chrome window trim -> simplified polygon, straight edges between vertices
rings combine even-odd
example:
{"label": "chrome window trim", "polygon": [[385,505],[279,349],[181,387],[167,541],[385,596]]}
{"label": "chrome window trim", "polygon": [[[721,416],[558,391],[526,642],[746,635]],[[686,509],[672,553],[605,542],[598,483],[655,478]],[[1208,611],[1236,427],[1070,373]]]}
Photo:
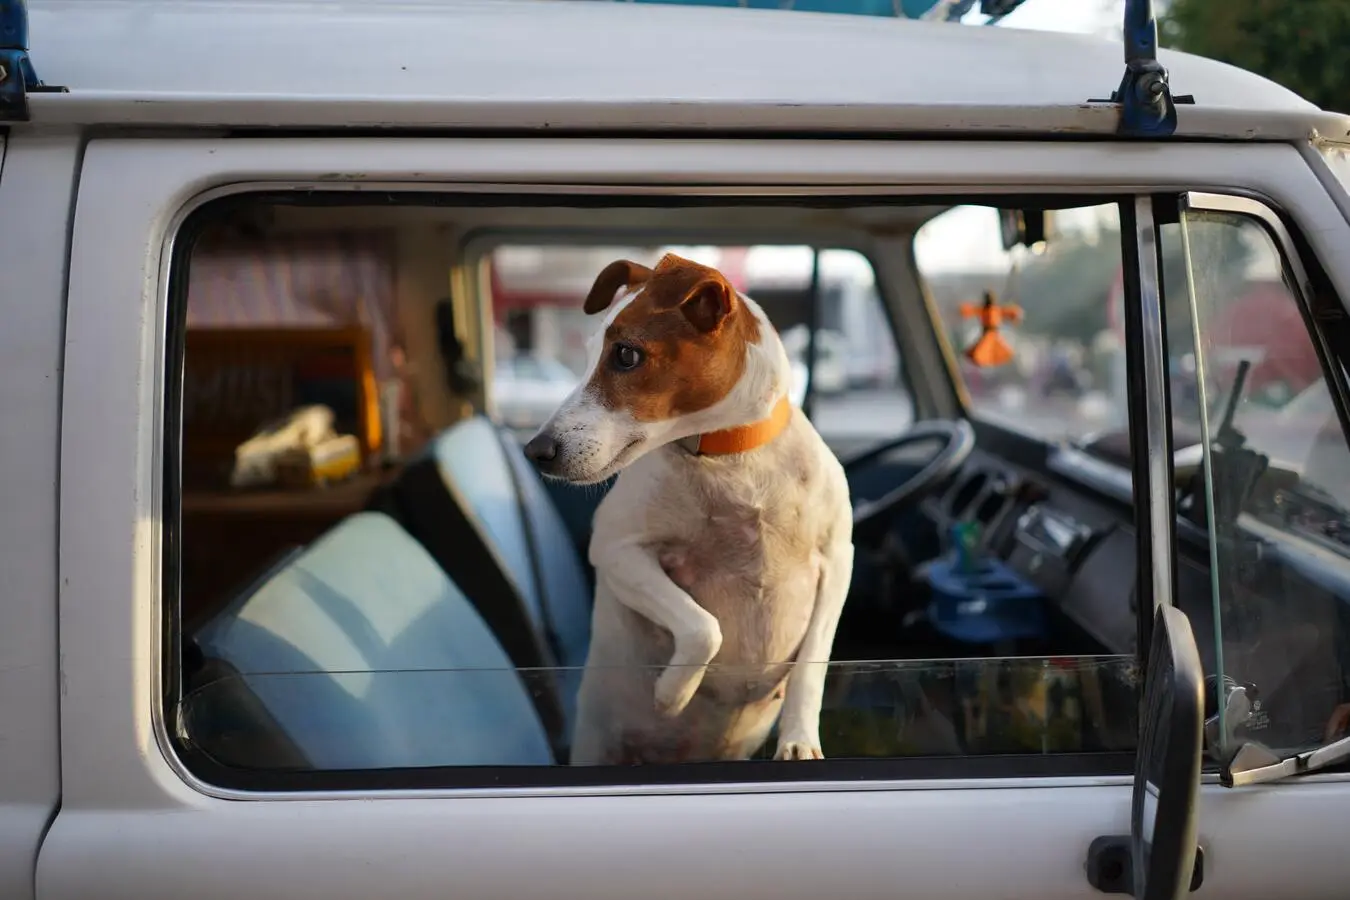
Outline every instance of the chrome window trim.
{"label": "chrome window trim", "polygon": [[[1122,227],[1127,369],[1127,403],[1132,465],[1132,493],[1136,527],[1137,567],[1136,585],[1140,595],[1137,652],[1143,657],[1151,643],[1151,629],[1157,608],[1173,605],[1175,574],[1175,495],[1165,330],[1160,272],[1158,230],[1152,196],[1139,195],[1122,203]],[[1131,266],[1137,268],[1136,281],[1131,278]],[[1142,449],[1145,459],[1137,458]]]}
{"label": "chrome window trim", "polygon": [[[426,799],[631,796],[901,791],[917,790],[1067,788],[1133,785],[1132,775],[1015,776],[992,778],[893,779],[822,781],[691,782],[678,784],[617,785],[561,785],[541,787],[394,789],[255,791],[218,786],[193,773],[174,749],[165,714],[165,640],[151,641],[151,729],[157,746],[172,773],[194,792],[214,799],[244,801],[288,801],[386,799]],[[198,209],[214,201],[246,193],[325,192],[432,194],[578,195],[621,196],[830,197],[843,195],[900,197],[921,196],[939,191],[978,198],[1025,193],[1032,188],[999,186],[957,192],[931,187],[859,185],[726,187],[722,186],[653,185],[414,182],[338,183],[293,178],[285,181],[249,181],[218,185],[190,197],[167,222],[160,252],[155,319],[155,363],[163,379],[167,361],[170,272],[181,228]],[[152,417],[157,448],[154,464],[157,473],[151,497],[152,508],[163,510],[166,401],[163,384],[154,394]],[[166,613],[163,590],[164,536],[162,521],[153,522],[151,536],[160,621]],[[1102,187],[1057,185],[1033,188],[1046,194],[1113,193]],[[1217,784],[1217,775],[1205,777]]]}

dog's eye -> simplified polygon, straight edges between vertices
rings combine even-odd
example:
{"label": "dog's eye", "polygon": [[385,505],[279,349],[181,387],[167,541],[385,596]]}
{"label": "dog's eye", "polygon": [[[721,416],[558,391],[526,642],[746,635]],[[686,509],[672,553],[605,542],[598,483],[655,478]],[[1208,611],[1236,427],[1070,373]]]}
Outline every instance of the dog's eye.
{"label": "dog's eye", "polygon": [[627,345],[620,344],[615,346],[612,358],[613,366],[617,369],[626,371],[637,368],[643,362],[643,354],[637,349]]}

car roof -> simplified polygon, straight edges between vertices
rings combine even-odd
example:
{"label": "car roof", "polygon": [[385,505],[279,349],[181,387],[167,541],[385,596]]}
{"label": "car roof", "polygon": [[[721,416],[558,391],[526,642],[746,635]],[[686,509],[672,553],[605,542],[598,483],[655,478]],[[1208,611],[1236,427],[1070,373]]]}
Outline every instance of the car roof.
{"label": "car roof", "polygon": [[[548,0],[29,0],[31,56],[41,78],[70,92],[30,95],[35,122],[257,128],[480,130],[501,129],[809,133],[1053,135],[1113,134],[1119,112],[1113,104],[1088,102],[1110,96],[1125,69],[1121,44],[1085,36],[840,14]],[[1163,50],[1174,91],[1195,96],[1195,106],[1179,106],[1177,136],[1285,140],[1349,132],[1346,118],[1327,114],[1270,80],[1215,61]]]}

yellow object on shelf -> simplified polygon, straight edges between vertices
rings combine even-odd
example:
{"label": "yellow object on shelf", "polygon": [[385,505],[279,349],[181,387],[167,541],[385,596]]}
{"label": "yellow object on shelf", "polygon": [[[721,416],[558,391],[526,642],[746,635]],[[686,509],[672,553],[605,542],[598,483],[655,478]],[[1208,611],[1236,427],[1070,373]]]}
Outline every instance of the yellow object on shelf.
{"label": "yellow object on shelf", "polygon": [[338,435],[308,447],[296,448],[287,451],[276,460],[275,469],[278,483],[290,487],[314,487],[346,479],[360,470],[362,459],[360,441],[353,435]]}

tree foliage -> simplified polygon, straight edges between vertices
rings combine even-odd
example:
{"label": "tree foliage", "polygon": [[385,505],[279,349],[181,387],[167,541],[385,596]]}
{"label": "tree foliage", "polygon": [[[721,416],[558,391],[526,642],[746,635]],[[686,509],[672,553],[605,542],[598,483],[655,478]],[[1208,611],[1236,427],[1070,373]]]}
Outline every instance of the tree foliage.
{"label": "tree foliage", "polygon": [[[1071,232],[1051,241],[1043,255],[1028,259],[1010,286],[1014,299],[1026,312],[1025,332],[1056,340],[1066,340],[1089,345],[1100,331],[1109,327],[1109,307],[1122,262],[1120,232],[1112,225],[1103,225],[1095,234]],[[1191,262],[1206,278],[1227,280],[1226,286],[1209,288],[1214,294],[1240,296],[1250,250],[1243,241],[1241,231],[1224,222],[1193,216],[1190,221]],[[1170,342],[1175,349],[1191,345],[1187,266],[1178,225],[1163,228],[1161,247],[1161,266]]]}
{"label": "tree foliage", "polygon": [[1087,234],[1073,233],[1062,235],[1051,241],[1043,255],[1031,258],[1022,268],[1014,286],[1017,302],[1026,312],[1026,331],[1060,339],[1067,339],[1086,344],[1099,331],[1107,326],[1108,299],[1120,263],[1118,230],[1105,228],[1092,239]]}
{"label": "tree foliage", "polygon": [[[1328,110],[1350,111],[1350,0],[1155,0],[1163,10],[1159,37],[1164,45],[1227,62],[1270,78]],[[1063,233],[1049,243],[1044,254],[1026,259],[1011,283],[991,277],[986,286],[1022,306],[1027,315],[1022,331],[1052,340],[1066,340],[1088,345],[1108,324],[1108,301],[1121,264],[1120,234],[1113,226],[1103,226],[1098,233]],[[1246,246],[1238,229],[1222,223],[1210,223],[1202,216],[1190,219],[1191,264],[1207,278],[1223,278],[1233,282],[1226,287],[1210,286],[1210,295],[1240,297],[1251,247]],[[1161,245],[1163,284],[1171,349],[1183,353],[1192,343],[1186,268],[1178,226],[1164,227]],[[984,284],[964,283],[943,294],[945,316],[954,327],[960,327],[956,303],[976,300]],[[1186,92],[1186,85],[1175,84],[1177,91]]]}
{"label": "tree foliage", "polygon": [[1170,0],[1162,17],[1160,39],[1165,45],[1232,64],[1264,76],[1291,89],[1324,109],[1350,113],[1350,4],[1350,0]]}

